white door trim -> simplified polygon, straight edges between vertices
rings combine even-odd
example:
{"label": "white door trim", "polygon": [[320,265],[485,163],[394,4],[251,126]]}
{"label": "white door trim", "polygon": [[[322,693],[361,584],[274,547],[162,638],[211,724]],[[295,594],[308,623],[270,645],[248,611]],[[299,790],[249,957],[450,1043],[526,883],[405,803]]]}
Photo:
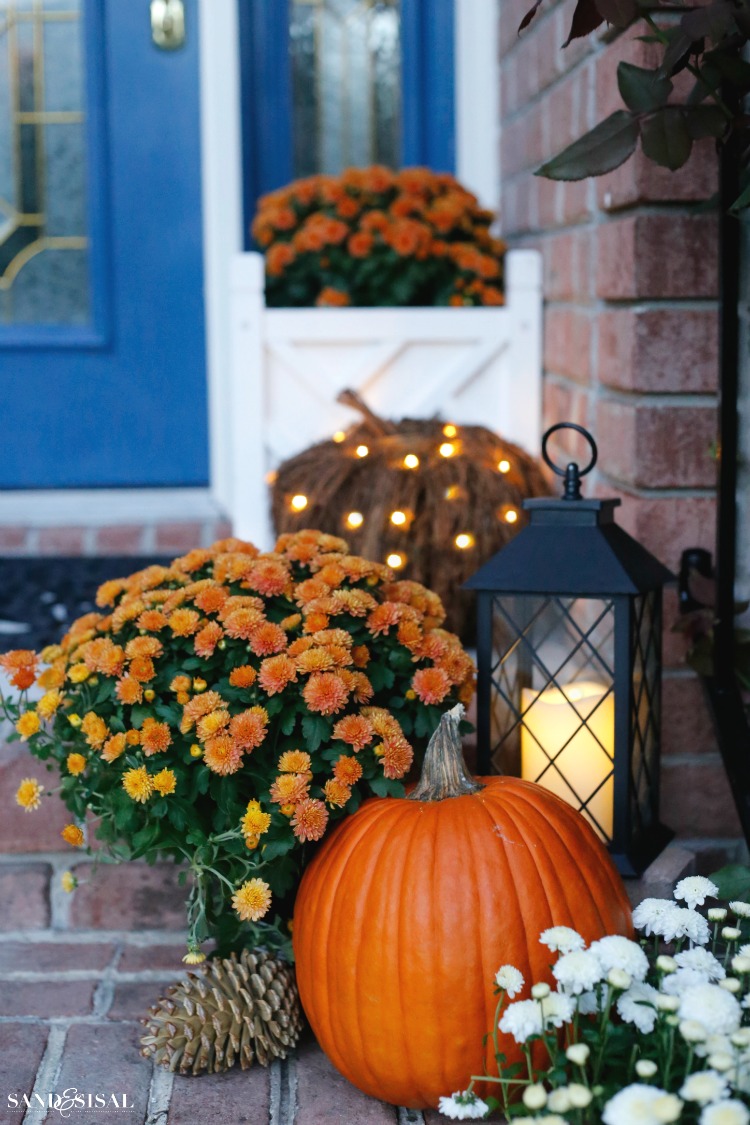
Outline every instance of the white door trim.
{"label": "white door trim", "polygon": [[477,195],[483,206],[496,211],[500,205],[500,83],[498,55],[499,51],[499,15],[498,0],[455,0],[455,42],[456,176],[463,184]]}

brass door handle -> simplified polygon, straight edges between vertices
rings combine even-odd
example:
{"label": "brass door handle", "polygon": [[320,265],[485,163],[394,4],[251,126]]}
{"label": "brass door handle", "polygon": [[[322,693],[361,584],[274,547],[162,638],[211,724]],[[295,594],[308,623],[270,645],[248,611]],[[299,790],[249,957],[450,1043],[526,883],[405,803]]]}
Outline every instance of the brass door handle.
{"label": "brass door handle", "polygon": [[157,47],[164,50],[177,50],[185,44],[185,14],[183,0],[151,0],[150,9],[152,40]]}

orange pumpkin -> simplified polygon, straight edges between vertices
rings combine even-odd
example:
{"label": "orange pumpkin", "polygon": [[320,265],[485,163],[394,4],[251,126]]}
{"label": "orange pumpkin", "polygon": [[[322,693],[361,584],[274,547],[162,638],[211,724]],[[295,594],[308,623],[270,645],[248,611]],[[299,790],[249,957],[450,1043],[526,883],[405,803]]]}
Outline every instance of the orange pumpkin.
{"label": "orange pumpkin", "polygon": [[[607,852],[583,818],[567,804],[538,785],[507,777],[470,778],[463,761],[458,730],[462,707],[444,715],[427,751],[421,781],[406,799],[371,799],[332,832],[303,876],[296,903],[293,939],[301,1001],[319,1044],[346,1079],[369,1095],[412,1108],[436,1107],[439,1097],[467,1087],[471,1075],[485,1073],[482,1039],[491,1029],[497,1000],[493,993],[493,975],[505,962],[519,967],[525,979],[524,999],[532,983],[551,979],[549,951],[539,943],[539,933],[551,925],[572,925],[588,942],[610,933],[632,935],[631,914],[625,890]],[[520,1056],[514,1040],[500,1034],[500,1048],[511,1063]]]}

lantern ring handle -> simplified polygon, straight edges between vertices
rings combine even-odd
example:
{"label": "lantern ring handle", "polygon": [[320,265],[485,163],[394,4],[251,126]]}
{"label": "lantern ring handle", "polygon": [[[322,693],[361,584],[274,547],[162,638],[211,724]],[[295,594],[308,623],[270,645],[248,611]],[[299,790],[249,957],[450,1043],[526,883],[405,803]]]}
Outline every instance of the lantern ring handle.
{"label": "lantern ring handle", "polygon": [[543,436],[541,450],[543,459],[550,469],[558,475],[565,477],[568,469],[561,468],[553,463],[547,451],[547,444],[549,439],[555,432],[565,429],[573,430],[582,435],[589,443],[592,453],[590,461],[586,467],[578,470],[578,476],[581,477],[587,474],[595,467],[598,457],[598,447],[591,433],[581,426],[570,422],[560,422],[550,427]]}

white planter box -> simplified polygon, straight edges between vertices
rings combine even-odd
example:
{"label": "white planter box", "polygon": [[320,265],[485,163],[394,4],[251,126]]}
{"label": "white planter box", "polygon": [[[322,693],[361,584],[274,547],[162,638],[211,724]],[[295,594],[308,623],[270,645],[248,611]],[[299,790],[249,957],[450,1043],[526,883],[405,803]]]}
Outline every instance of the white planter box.
{"label": "white planter box", "polygon": [[541,256],[535,251],[510,251],[506,258],[506,306],[498,308],[418,308],[270,309],[265,307],[263,260],[256,252],[237,255],[233,262],[231,310],[232,348],[230,399],[233,501],[231,513],[236,534],[265,547],[272,542],[265,474],[286,458],[348,426],[356,416],[335,399],[345,386],[358,391],[376,413],[395,418],[440,416],[458,424],[484,424],[536,455],[539,449],[541,418]]}

